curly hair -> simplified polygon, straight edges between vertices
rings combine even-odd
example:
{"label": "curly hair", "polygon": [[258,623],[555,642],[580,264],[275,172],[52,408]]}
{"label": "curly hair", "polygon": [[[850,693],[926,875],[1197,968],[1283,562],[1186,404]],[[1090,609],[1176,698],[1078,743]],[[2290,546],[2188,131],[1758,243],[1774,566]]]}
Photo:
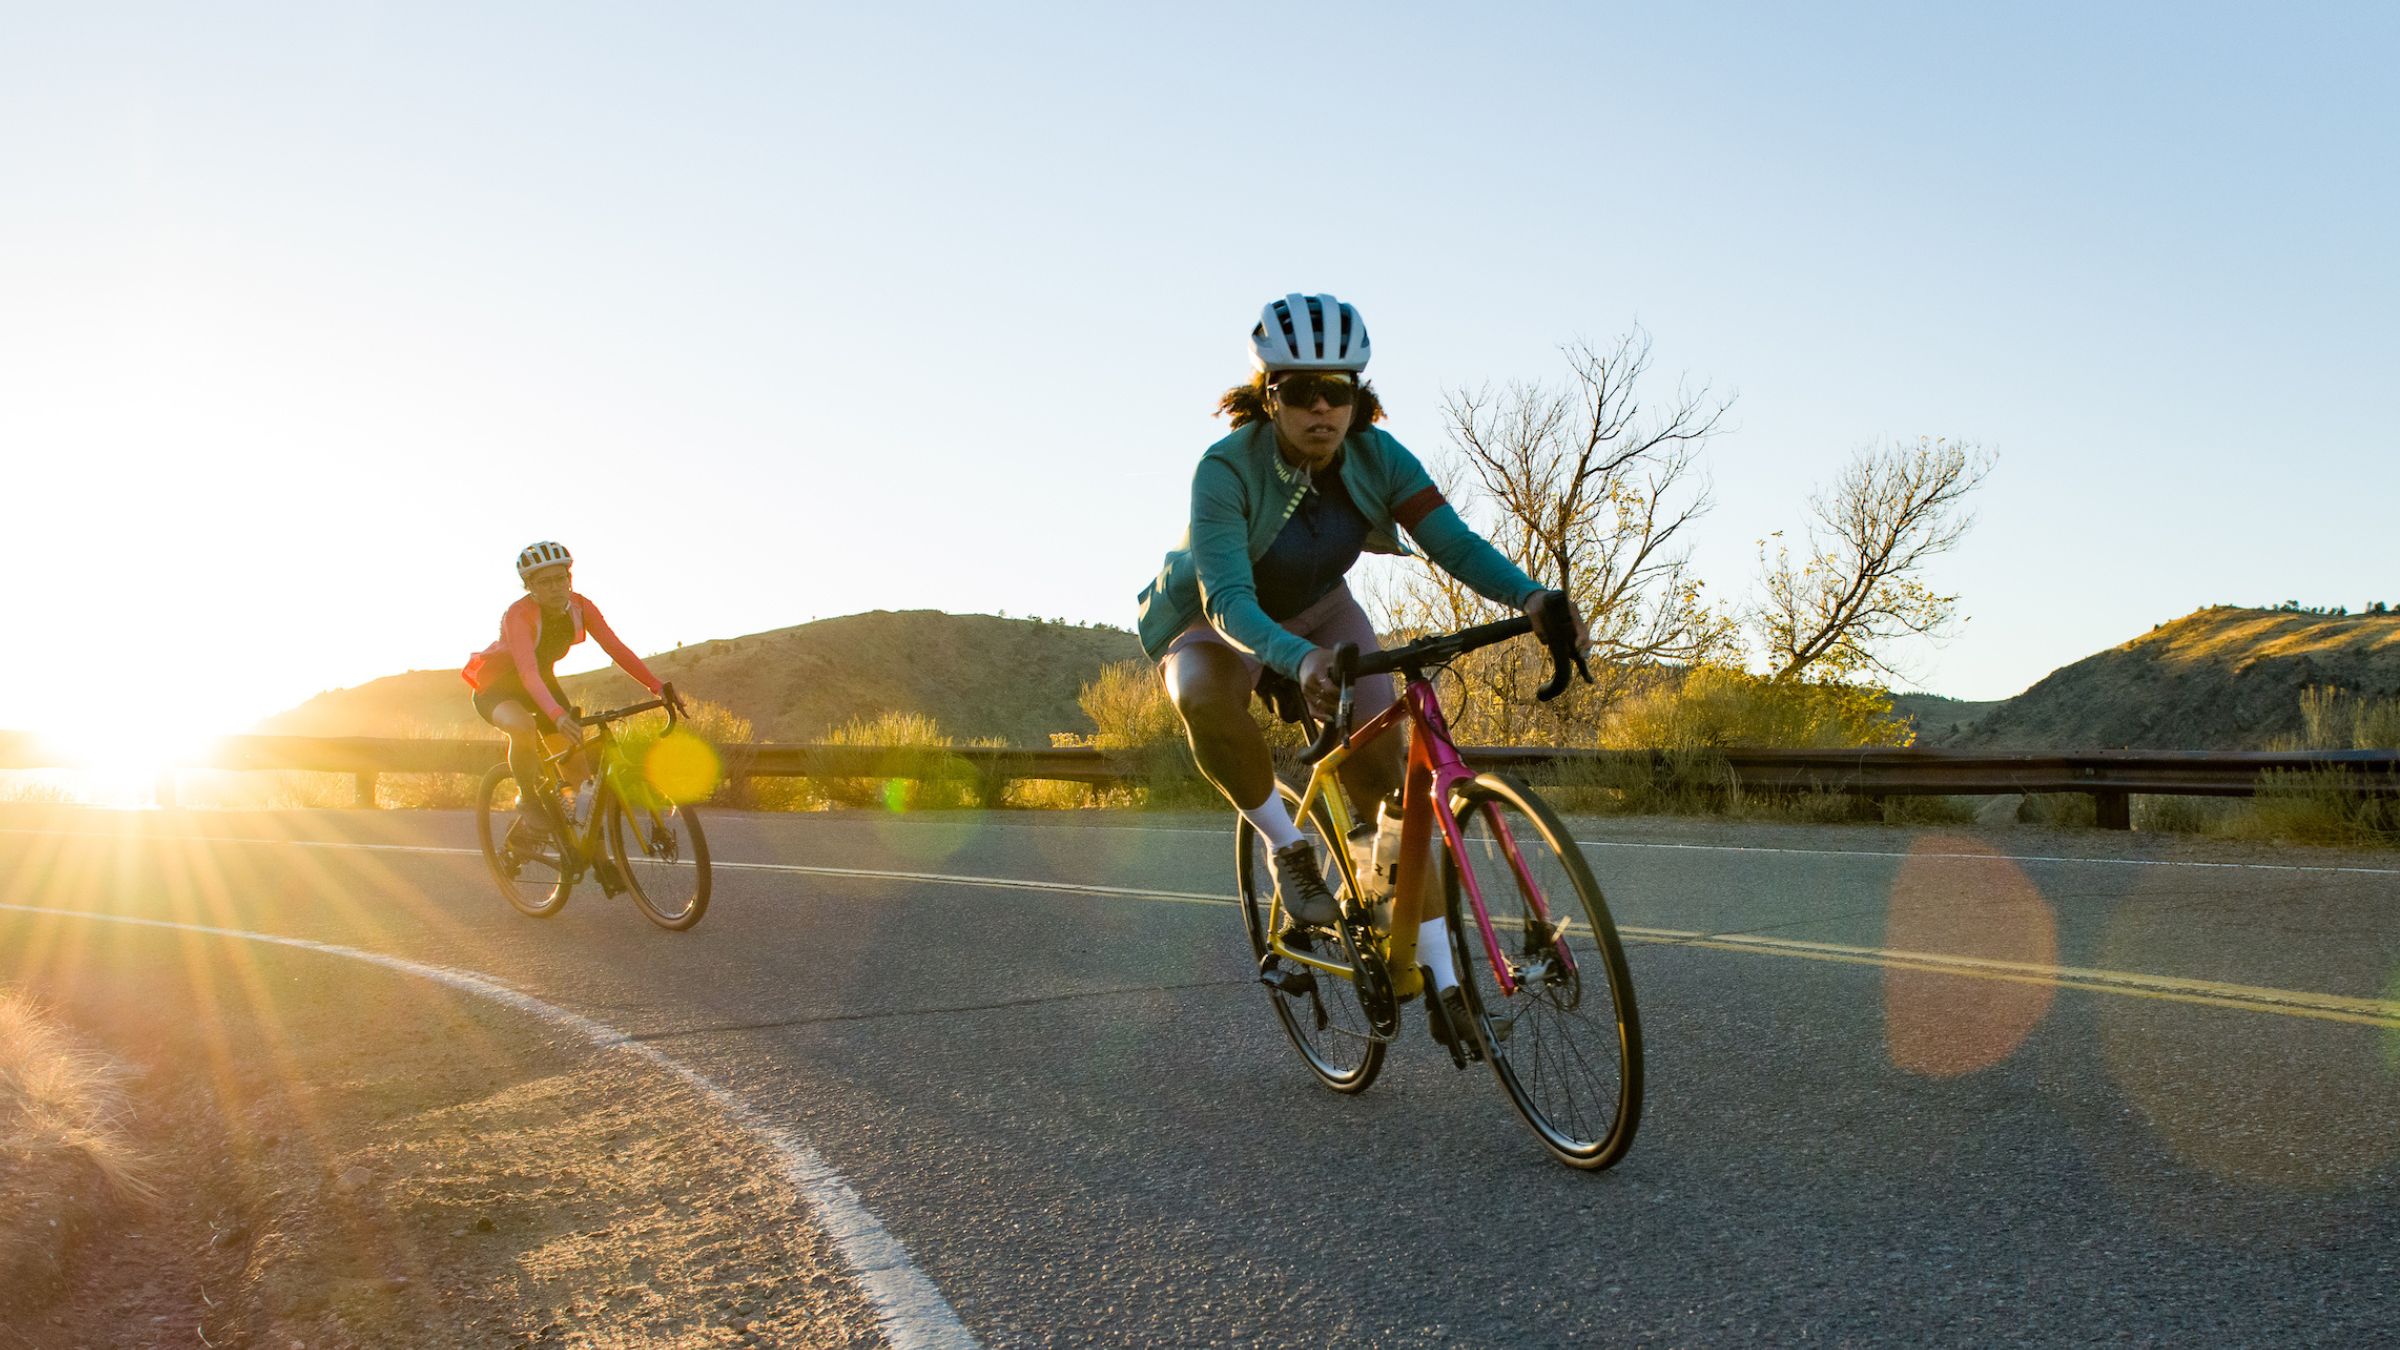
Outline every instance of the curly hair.
{"label": "curly hair", "polygon": [[[1266,392],[1267,375],[1259,373],[1246,383],[1232,387],[1221,396],[1217,409],[1218,415],[1230,417],[1233,428],[1268,419]],[[1361,429],[1383,419],[1385,412],[1371,384],[1362,380],[1359,385],[1352,423],[1353,430]]]}

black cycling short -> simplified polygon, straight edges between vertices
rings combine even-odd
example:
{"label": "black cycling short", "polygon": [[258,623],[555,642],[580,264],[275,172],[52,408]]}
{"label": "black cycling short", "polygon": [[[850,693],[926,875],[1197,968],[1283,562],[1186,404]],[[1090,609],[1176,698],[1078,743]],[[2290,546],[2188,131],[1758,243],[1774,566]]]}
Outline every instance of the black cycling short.
{"label": "black cycling short", "polygon": [[[472,702],[478,716],[489,724],[498,725],[493,713],[501,704],[512,701],[522,704],[529,710],[543,733],[556,733],[559,729],[554,719],[544,712],[519,679],[512,676],[494,680],[491,686],[474,692]],[[561,708],[569,706],[566,695],[555,677],[544,671],[544,684]]]}

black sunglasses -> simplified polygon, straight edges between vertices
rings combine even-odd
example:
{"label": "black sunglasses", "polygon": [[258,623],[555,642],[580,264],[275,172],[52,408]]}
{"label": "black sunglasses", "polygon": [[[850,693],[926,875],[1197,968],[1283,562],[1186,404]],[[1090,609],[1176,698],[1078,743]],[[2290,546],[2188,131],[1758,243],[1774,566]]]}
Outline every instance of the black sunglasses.
{"label": "black sunglasses", "polygon": [[1289,406],[1303,407],[1312,406],[1320,397],[1332,407],[1347,407],[1354,403],[1359,392],[1354,375],[1343,372],[1320,373],[1296,372],[1283,375],[1268,385],[1268,389],[1280,402]]}

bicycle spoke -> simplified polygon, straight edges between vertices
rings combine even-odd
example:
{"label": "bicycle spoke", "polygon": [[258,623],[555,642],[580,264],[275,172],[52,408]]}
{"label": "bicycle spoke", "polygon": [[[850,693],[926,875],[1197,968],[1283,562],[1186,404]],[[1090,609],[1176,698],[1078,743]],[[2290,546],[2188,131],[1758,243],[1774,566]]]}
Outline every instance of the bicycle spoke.
{"label": "bicycle spoke", "polygon": [[706,841],[695,812],[689,807],[673,805],[630,805],[612,794],[605,803],[607,847],[638,908],[655,923],[671,930],[688,929],[705,913],[711,885]]}
{"label": "bicycle spoke", "polygon": [[[1556,1157],[1580,1167],[1605,1167],[1624,1155],[1638,1122],[1642,1078],[1637,1023],[1624,960],[1597,884],[1569,835],[1538,796],[1505,775],[1491,774],[1461,790],[1460,847],[1449,857],[1446,878],[1462,981],[1493,1034],[1492,1070],[1520,1114]],[[1463,935],[1480,932],[1472,908],[1478,894],[1496,933],[1511,933],[1513,992],[1503,993],[1487,949]]]}
{"label": "bicycle spoke", "polygon": [[529,844],[519,826],[523,798],[506,765],[497,765],[487,772],[478,792],[477,829],[488,870],[505,898],[521,912],[534,917],[549,917],[561,908],[573,886],[552,843],[549,851]]}
{"label": "bicycle spoke", "polygon": [[[1237,828],[1237,874],[1254,960],[1261,962],[1262,985],[1289,1040],[1318,1079],[1339,1092],[1361,1092],[1379,1072],[1389,1034],[1379,1034],[1361,1005],[1357,984],[1348,975],[1317,970],[1305,992],[1289,992],[1266,980],[1269,975],[1296,965],[1287,958],[1273,956],[1269,943],[1274,891],[1268,848],[1257,831],[1245,824]],[[1321,817],[1301,822],[1304,834],[1317,846],[1328,881],[1338,885],[1339,874],[1331,859],[1330,829]],[[1344,942],[1319,935],[1312,956],[1338,964],[1345,962]],[[1296,808],[1298,802],[1285,788],[1286,803]]]}

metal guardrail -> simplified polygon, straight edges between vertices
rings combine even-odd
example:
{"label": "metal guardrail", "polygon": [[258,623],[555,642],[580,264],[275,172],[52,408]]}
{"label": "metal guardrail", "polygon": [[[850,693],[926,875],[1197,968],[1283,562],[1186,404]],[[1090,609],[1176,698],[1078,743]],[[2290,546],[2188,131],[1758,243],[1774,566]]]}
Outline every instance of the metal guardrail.
{"label": "metal guardrail", "polygon": [[1728,789],[1772,793],[1823,791],[1878,798],[1911,795],[2089,794],[2101,828],[2129,829],[2132,795],[2254,796],[2268,775],[2331,775],[2349,792],[2400,797],[2400,753],[2379,751],[2208,751],[1966,752],[1914,749],[1805,750],[1743,749],[1677,754],[1668,752],[1493,748],[1465,751],[1470,762],[1482,766],[1519,768],[1555,779],[1567,765],[1581,765],[1581,776],[1598,782],[1648,771],[1653,782],[1673,777],[1717,779]]}
{"label": "metal guardrail", "polygon": [[[1690,753],[1474,746],[1463,753],[1477,766],[1513,770],[1547,782],[1686,781],[1724,790],[1762,793],[1829,792],[1866,796],[2080,793],[2093,796],[2102,828],[2129,829],[2132,795],[2243,796],[2256,794],[2267,775],[2315,774],[2360,795],[2400,796],[2400,752],[2215,752],[2124,750],[2077,752],[1959,752],[1921,749],[1803,750],[1738,749]],[[1058,781],[1105,785],[1133,780],[1136,771],[1096,749],[977,747],[943,749],[754,744],[720,747],[725,777],[958,778],[978,780],[992,796],[1007,781]],[[356,777],[355,804],[372,807],[381,773],[480,773],[501,757],[501,741],[251,735],[225,737],[179,759],[177,769],[330,771]],[[72,768],[80,761],[28,734],[0,732],[0,769]],[[162,775],[160,803],[174,802],[173,768]]]}

